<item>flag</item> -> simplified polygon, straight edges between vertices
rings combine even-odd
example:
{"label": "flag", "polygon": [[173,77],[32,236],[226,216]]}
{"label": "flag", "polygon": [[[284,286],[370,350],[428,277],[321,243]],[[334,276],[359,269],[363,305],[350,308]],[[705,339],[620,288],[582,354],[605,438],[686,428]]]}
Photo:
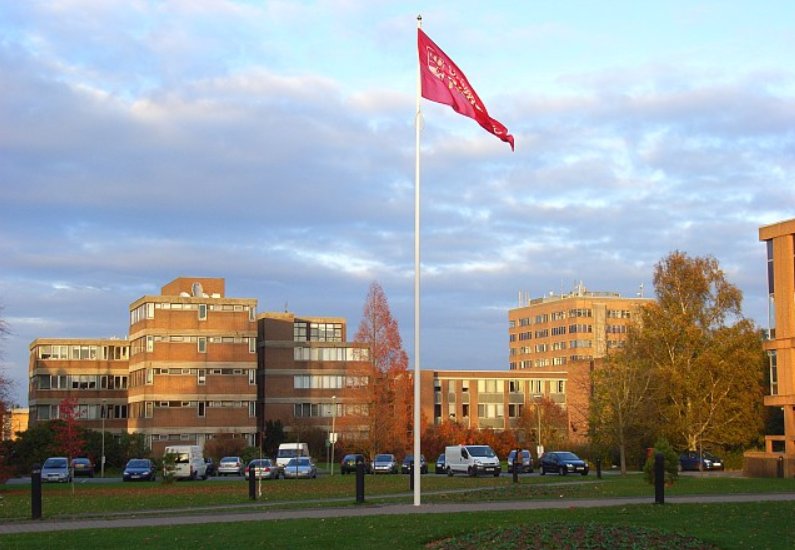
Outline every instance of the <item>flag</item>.
{"label": "flag", "polygon": [[420,29],[418,29],[418,42],[421,88],[421,95],[426,99],[451,106],[458,113],[473,119],[483,128],[509,144],[514,151],[514,139],[505,126],[498,121],[490,117],[485,106],[469,83],[465,75],[445,53]]}

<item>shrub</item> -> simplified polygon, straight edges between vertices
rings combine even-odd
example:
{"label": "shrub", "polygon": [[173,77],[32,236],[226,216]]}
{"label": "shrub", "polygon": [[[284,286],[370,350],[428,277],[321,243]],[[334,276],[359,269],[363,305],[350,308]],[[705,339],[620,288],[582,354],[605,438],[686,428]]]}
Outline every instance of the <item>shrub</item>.
{"label": "shrub", "polygon": [[664,459],[664,480],[667,485],[673,484],[678,478],[678,456],[676,452],[665,438],[660,438],[655,444],[654,448],[650,449],[643,469],[644,473],[644,479],[651,484],[655,484],[655,455],[662,452]]}

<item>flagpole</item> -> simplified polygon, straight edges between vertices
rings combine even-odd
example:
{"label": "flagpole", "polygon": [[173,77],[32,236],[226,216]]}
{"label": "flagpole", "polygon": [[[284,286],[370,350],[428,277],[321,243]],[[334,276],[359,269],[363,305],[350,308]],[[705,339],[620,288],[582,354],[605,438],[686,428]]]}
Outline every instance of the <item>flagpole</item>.
{"label": "flagpole", "polygon": [[[420,274],[420,140],[422,117],[420,106],[421,102],[421,77],[419,59],[417,59],[417,78],[415,128],[415,198],[414,229],[414,254],[415,260],[414,283],[414,376],[413,453],[414,506],[420,506],[421,502],[421,452],[420,423],[421,419],[420,410]],[[417,15],[417,28],[420,29],[422,25],[422,15]]]}

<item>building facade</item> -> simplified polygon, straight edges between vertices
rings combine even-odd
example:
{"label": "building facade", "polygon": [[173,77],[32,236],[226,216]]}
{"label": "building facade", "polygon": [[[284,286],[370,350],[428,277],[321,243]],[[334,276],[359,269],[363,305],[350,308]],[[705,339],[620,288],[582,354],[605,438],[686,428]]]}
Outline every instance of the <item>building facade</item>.
{"label": "building facade", "polygon": [[75,404],[75,416],[84,426],[93,430],[103,429],[112,433],[121,433],[126,430],[128,417],[129,345],[127,340],[113,339],[74,339],[40,338],[30,343],[29,376],[29,418],[31,423],[59,418],[61,414],[61,404],[68,401]]}
{"label": "building facade", "polygon": [[258,373],[260,410],[259,430],[264,433],[266,420],[280,420],[289,439],[300,439],[300,432],[315,429],[335,434],[338,441],[352,441],[366,437],[369,429],[370,377],[371,366],[367,344],[347,342],[347,327],[344,319],[336,317],[297,317],[292,312],[279,313],[265,313],[258,316],[259,351]]}
{"label": "building facade", "polygon": [[641,306],[654,300],[641,297],[628,298],[614,292],[591,292],[580,283],[573,291],[567,294],[545,296],[529,300],[519,307],[509,310],[509,369],[514,370],[544,367],[564,368],[571,363],[591,361],[605,356],[612,349],[620,348],[625,340],[629,325],[637,319]]}
{"label": "building facade", "polygon": [[257,352],[256,299],[226,297],[224,278],[178,278],[163,287],[160,295],[143,296],[130,305],[128,417],[127,429],[131,433],[142,433],[155,454],[161,453],[166,445],[183,444],[203,445],[209,439],[216,437],[244,438],[247,445],[255,445],[257,386],[256,382]]}
{"label": "building facade", "polygon": [[769,294],[769,314],[768,335],[763,347],[768,354],[770,383],[769,394],[764,399],[765,406],[781,408],[783,414],[784,434],[766,435],[764,452],[745,452],[744,471],[750,475],[792,477],[795,473],[795,300],[795,219],[766,226],[759,228],[759,239],[767,245],[767,278]]}

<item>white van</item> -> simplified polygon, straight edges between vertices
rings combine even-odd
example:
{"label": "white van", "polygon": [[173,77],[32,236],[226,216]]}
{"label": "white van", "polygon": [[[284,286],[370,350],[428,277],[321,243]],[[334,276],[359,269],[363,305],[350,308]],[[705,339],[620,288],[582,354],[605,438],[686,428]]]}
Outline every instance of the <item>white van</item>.
{"label": "white van", "polygon": [[277,465],[282,471],[290,459],[298,457],[309,457],[308,445],[305,443],[284,443],[279,445],[276,461]]}
{"label": "white van", "polygon": [[476,476],[482,473],[491,474],[495,477],[499,476],[501,472],[501,465],[499,459],[494,451],[487,445],[457,445],[445,447],[445,469],[448,475],[451,476],[456,473],[462,473],[471,476]]}
{"label": "white van", "polygon": [[166,446],[164,456],[171,454],[175,455],[175,460],[172,467],[164,463],[164,476],[171,474],[174,479],[195,479],[200,478],[206,481],[207,477],[206,464],[201,447],[197,445],[183,445],[179,446]]}

